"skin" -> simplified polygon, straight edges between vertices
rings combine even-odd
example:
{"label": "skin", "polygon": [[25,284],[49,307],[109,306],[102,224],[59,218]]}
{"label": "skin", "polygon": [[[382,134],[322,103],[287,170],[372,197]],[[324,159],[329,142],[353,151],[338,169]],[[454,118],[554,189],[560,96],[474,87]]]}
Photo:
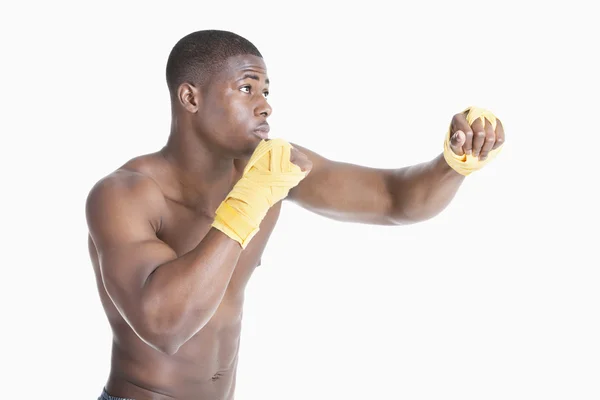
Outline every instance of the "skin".
{"label": "skin", "polygon": [[[235,241],[211,226],[216,209],[240,177],[246,163],[268,128],[266,122],[272,111],[267,101],[268,81],[266,66],[261,58],[250,55],[230,57],[220,71],[203,85],[181,84],[172,95],[172,128],[167,144],[159,152],[136,157],[96,183],[87,197],[86,214],[89,230],[89,249],[100,297],[113,332],[112,363],[105,389],[113,396],[137,399],[233,399],[234,395],[245,287],[260,259],[279,216],[281,201],[270,208],[262,222],[260,230],[245,250]],[[465,178],[451,169],[441,154],[431,161],[409,167],[385,170],[332,161],[294,143],[291,160],[308,174],[285,198],[323,216],[338,220],[387,225],[409,224],[428,219],[438,214],[448,205]],[[482,157],[504,142],[504,133],[500,122],[495,132],[488,126],[475,123],[470,128],[462,114],[457,114],[451,122],[452,148],[456,153],[471,152]]]}

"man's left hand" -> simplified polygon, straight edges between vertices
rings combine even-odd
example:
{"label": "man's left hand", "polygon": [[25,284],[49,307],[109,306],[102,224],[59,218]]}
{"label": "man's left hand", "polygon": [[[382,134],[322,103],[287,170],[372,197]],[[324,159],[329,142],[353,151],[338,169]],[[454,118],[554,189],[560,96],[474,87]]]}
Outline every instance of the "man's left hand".
{"label": "man's left hand", "polygon": [[484,126],[480,118],[476,119],[471,126],[467,123],[466,112],[454,115],[451,123],[450,132],[450,148],[456,155],[461,156],[465,154],[477,157],[482,161],[486,159],[489,152],[496,149],[502,145],[505,140],[505,136],[501,120],[497,119],[495,131],[490,123],[486,118]]}

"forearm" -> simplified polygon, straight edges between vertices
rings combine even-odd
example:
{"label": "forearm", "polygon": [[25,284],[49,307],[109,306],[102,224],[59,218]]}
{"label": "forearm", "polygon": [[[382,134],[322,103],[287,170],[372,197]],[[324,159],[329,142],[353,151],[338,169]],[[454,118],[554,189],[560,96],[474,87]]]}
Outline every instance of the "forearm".
{"label": "forearm", "polygon": [[444,210],[454,197],[458,189],[464,180],[463,176],[454,171],[446,162],[441,154],[434,159],[428,162],[400,169],[394,172],[390,178],[389,189],[393,200],[390,219],[397,224],[413,223],[430,219]]}
{"label": "forearm", "polygon": [[161,265],[150,275],[143,289],[143,313],[151,340],[161,350],[171,354],[196,333],[211,319],[222,300],[242,250],[239,244],[216,229],[212,228],[196,248],[181,257]]}

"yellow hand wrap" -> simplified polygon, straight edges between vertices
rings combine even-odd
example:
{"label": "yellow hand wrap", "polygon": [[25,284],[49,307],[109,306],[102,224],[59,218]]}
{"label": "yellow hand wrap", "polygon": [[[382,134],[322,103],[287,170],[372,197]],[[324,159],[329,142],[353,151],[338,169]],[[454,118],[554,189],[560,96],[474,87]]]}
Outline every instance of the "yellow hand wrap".
{"label": "yellow hand wrap", "polygon": [[243,175],[216,211],[215,219],[212,225],[239,243],[245,249],[249,242],[259,230],[259,226],[270,207],[287,196],[289,190],[297,185],[307,174],[290,161],[291,145],[282,139],[273,139],[268,141],[263,140],[255,150],[244,170]]}
{"label": "yellow hand wrap", "polygon": [[[446,161],[455,171],[465,176],[467,176],[473,172],[482,168],[498,154],[502,147],[501,146],[489,152],[487,157],[484,161],[480,161],[478,157],[473,156],[472,154],[459,156],[454,153],[450,146],[450,139],[452,132],[449,128],[444,143],[444,149],[443,153]],[[474,107],[470,107],[462,112],[467,112],[466,118],[470,127],[479,118],[484,125],[486,118],[491,124],[494,130],[496,129],[496,118],[490,111],[480,108]]]}

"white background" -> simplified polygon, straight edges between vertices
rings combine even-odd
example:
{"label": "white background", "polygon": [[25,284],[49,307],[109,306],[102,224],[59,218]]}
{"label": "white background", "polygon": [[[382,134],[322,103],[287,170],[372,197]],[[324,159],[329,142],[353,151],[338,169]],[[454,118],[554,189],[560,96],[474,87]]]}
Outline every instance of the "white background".
{"label": "white background", "polygon": [[599,77],[597,13],[573,0],[557,6],[541,2],[404,2],[270,2],[173,2],[153,7],[144,2],[39,2],[3,4],[1,12],[1,126],[2,200],[1,283],[3,377],[0,389],[3,397],[95,399],[108,375],[111,334],[98,298],[86,243],[85,198],[93,183],[133,156],[158,150],[166,142],[171,118],[164,70],[169,50],[181,36],[199,29],[229,29],[251,40],[264,55],[271,81],[272,135],[296,142],[333,159],[377,167],[395,168],[430,160],[441,152],[443,136],[453,114],[472,104],[490,109],[503,120],[508,138],[504,150],[489,166],[468,178],[450,206],[434,219],[413,226],[383,227],[333,222],[287,203],[261,265],[248,285],[236,399],[600,399],[600,352],[598,226]]}

